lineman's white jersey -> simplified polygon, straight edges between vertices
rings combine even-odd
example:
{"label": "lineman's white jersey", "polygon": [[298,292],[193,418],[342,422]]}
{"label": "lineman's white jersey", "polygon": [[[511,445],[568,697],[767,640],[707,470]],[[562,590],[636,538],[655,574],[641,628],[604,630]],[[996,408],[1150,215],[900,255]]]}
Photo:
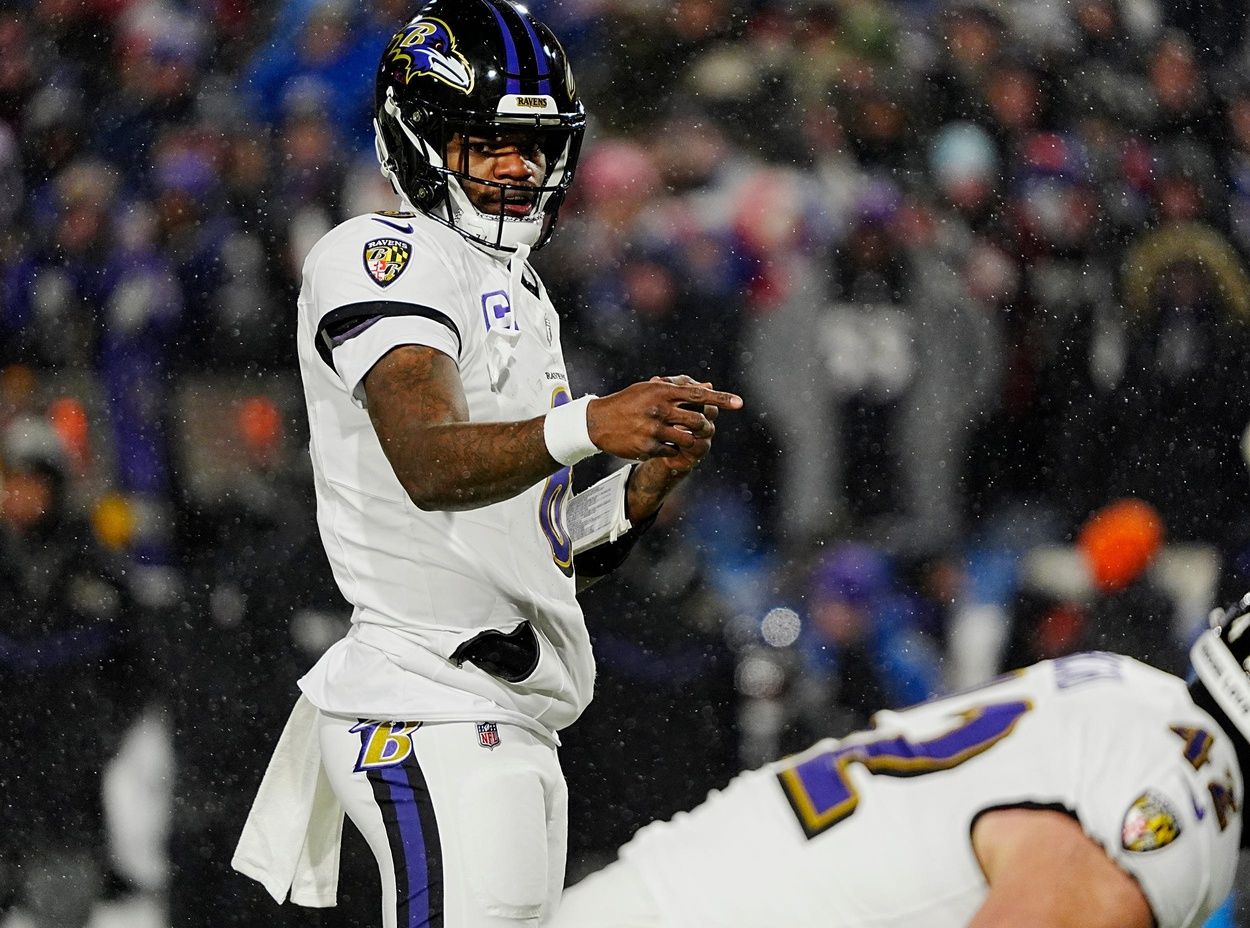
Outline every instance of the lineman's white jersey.
{"label": "lineman's white jersey", "polygon": [[816,745],[806,753],[740,776],[693,811],[644,828],[622,850],[622,858],[640,874],[653,894],[664,928],[896,928],[963,928],[986,897],[987,886],[971,846],[970,833],[978,814],[1000,807],[1037,806],[1066,810],[1142,886],[1159,928],[1197,927],[1231,890],[1241,826],[1243,783],[1230,739],[1189,697],[1183,681],[1121,656],[1095,652],[1040,664],[981,690],[877,717],[875,730]]}
{"label": "lineman's white jersey", "polygon": [[[575,595],[571,551],[562,513],[571,487],[568,468],[509,500],[463,512],[422,511],[410,500],[385,457],[364,404],[363,377],[390,349],[407,344],[427,345],[451,357],[458,366],[472,422],[529,420],[571,397],[560,345],[558,317],[536,273],[470,245],[461,235],[420,214],[382,213],[349,219],[319,240],[306,259],[299,302],[298,351],[308,413],[320,533],[339,588],[354,607],[351,630],[299,683],[311,702],[324,711],[380,719],[510,721],[548,738],[575,719],[590,699],[594,671],[588,635]],[[450,660],[457,647],[485,631],[511,632],[528,621],[540,644],[540,660],[523,681],[508,684],[471,664]]]}

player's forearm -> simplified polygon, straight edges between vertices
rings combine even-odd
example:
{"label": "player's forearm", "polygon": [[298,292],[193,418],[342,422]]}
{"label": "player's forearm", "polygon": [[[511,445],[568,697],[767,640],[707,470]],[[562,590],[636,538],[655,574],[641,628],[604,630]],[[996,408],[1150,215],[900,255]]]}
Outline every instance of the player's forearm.
{"label": "player's forearm", "polygon": [[[448,355],[426,346],[408,345],[395,348],[379,359],[365,377],[364,388],[370,418],[385,455],[407,493],[420,508],[441,510],[478,508],[514,496],[556,472],[561,466],[548,450],[545,417],[510,423],[471,422],[457,366]],[[630,506],[630,519],[648,518],[675,483],[705,454],[714,430],[708,417],[686,406],[740,408],[742,398],[698,385],[653,379],[580,406],[570,403],[567,412],[585,411],[585,428],[573,451],[581,450],[582,442],[622,458],[646,461],[645,474]],[[653,460],[658,457],[671,459],[667,465]]]}
{"label": "player's forearm", "polygon": [[548,453],[545,442],[542,417],[520,422],[484,423],[461,422],[438,425],[411,426],[390,437],[386,451],[398,478],[413,502],[423,510],[460,510],[477,508],[513,497],[545,479],[561,467]]}
{"label": "player's forearm", "polygon": [[543,418],[506,422],[471,422],[455,363],[441,352],[422,346],[401,346],[379,359],[364,381],[368,412],[383,451],[407,494],[419,508],[427,510],[459,510],[476,508],[513,497],[546,478],[561,467],[547,452]]}

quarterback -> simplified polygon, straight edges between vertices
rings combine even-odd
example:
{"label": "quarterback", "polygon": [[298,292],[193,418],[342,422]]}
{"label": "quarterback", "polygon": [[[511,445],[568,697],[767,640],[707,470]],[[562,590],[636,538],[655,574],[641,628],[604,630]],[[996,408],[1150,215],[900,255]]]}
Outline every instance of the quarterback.
{"label": "quarterback", "polygon": [[1021,924],[1034,928],[1198,928],[1231,890],[1240,846],[1246,845],[1244,776],[1250,756],[1250,599],[1249,595],[1198,639],[1191,654],[1197,678],[1192,685],[1123,656],[1091,652],[1038,664],[970,692],[875,716],[873,730],[817,744],[804,753],[738,777],[696,809],[640,830],[611,865],[570,889],[552,925],[563,928],[976,928]]}
{"label": "quarterback", "polygon": [[[300,682],[303,695],[282,735],[234,859],[234,867],[264,883],[274,897],[314,905],[333,904],[338,834],[344,809],[365,836],[382,870],[384,928],[543,924],[560,898],[567,826],[565,785],[556,756],[557,732],[575,720],[590,698],[595,670],[576,588],[617,566],[670,492],[709,450],[718,409],[739,409],[742,399],[682,375],[654,376],[606,397],[576,396],[562,358],[559,317],[527,257],[549,239],[574,172],[586,120],[569,63],[556,37],[522,7],[506,0],[432,0],[394,36],[382,55],[376,82],[376,139],[379,162],[400,197],[401,210],[357,216],[329,232],[307,256],[298,308],[298,350],[308,414],[320,533],[337,583],[354,608],[352,628]],[[571,492],[571,465],[600,451],[636,462],[574,497]]]}

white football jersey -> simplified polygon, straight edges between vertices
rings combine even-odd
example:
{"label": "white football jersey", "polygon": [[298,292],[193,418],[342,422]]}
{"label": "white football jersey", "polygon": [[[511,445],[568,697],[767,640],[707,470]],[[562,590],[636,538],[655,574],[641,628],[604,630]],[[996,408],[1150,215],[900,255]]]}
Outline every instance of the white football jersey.
{"label": "white football jersey", "polygon": [[820,743],[800,755],[738,777],[692,812],[643,828],[621,853],[642,875],[672,928],[821,928],[963,928],[988,894],[969,836],[979,813],[1002,807],[1044,807],[1067,811],[1144,890],[1159,928],[1200,925],[1231,891],[1241,830],[1242,778],[1230,738],[1190,699],[1184,682],[1125,657],[1094,652],[1043,663],[969,693],[877,716],[874,730]]}
{"label": "white football jersey", "polygon": [[[471,245],[457,233],[420,214],[384,213],[355,217],[323,236],[306,258],[299,304],[298,351],[308,413],[320,532],[338,585],[354,609],[350,634],[330,649],[300,684],[308,699],[324,711],[384,719],[511,721],[550,738],[579,715],[591,696],[594,671],[589,640],[575,593],[571,546],[563,520],[572,479],[568,467],[511,499],[463,512],[421,511],[409,498],[384,455],[364,404],[363,379],[375,363],[397,345],[428,345],[455,360],[472,422],[528,420],[571,398],[559,337],[559,319],[536,273]],[[507,683],[471,664],[450,660],[457,647],[486,630],[510,632],[529,621],[539,642],[539,663],[520,683]]]}

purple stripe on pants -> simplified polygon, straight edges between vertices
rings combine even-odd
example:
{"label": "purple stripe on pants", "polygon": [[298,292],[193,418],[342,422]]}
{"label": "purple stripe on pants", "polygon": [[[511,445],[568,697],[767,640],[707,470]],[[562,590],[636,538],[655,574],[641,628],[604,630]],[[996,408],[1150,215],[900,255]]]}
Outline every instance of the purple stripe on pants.
{"label": "purple stripe on pants", "polygon": [[379,777],[388,787],[403,852],[407,875],[407,887],[396,887],[399,896],[398,905],[401,916],[406,908],[408,919],[401,921],[401,928],[427,928],[430,922],[429,899],[430,888],[426,844],[414,789],[409,782],[405,768],[401,764],[377,770]]}

